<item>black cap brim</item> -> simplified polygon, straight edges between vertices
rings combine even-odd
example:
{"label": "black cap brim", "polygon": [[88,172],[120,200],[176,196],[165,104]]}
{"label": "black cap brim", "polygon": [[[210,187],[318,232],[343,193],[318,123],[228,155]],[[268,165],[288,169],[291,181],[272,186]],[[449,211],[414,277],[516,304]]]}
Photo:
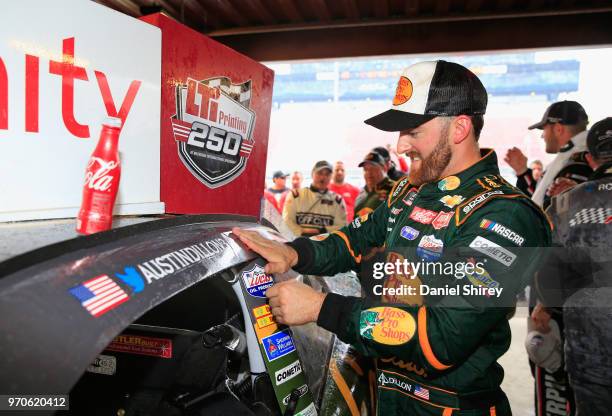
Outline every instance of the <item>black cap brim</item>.
{"label": "black cap brim", "polygon": [[547,120],[543,120],[539,122],[532,125],[528,127],[528,130],[537,129],[535,128],[542,130],[547,123]]}
{"label": "black cap brim", "polygon": [[426,115],[410,113],[398,110],[390,109],[366,120],[363,122],[383,131],[394,132],[412,129],[417,127],[431,120],[437,116],[433,115]]}
{"label": "black cap brim", "polygon": [[385,166],[380,164],[380,163],[375,162],[371,161],[367,160],[369,161],[362,161],[358,166],[358,167],[362,167],[366,165],[366,164],[370,164],[373,165],[378,166],[384,169]]}

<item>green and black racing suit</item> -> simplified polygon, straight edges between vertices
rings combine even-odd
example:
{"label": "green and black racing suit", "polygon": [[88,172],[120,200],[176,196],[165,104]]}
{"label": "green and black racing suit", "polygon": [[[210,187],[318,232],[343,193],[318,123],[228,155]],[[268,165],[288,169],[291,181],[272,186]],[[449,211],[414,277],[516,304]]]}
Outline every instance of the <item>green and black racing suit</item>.
{"label": "green and black racing suit", "polygon": [[[397,182],[387,201],[368,216],[356,217],[352,223],[321,241],[301,238],[289,243],[298,251],[299,259],[294,269],[305,274],[330,275],[351,269],[360,271],[363,286],[372,288],[376,297],[359,298],[328,294],[320,312],[318,323],[367,356],[377,357],[378,415],[511,415],[508,400],[500,388],[504,372],[496,360],[509,349],[511,334],[507,317],[513,306],[516,294],[525,286],[539,265],[542,247],[550,246],[551,227],[542,211],[526,196],[501,178],[495,152],[483,150],[479,161],[460,173],[416,188],[410,185],[407,177]],[[449,270],[438,268],[423,274],[424,265],[435,264],[451,265]],[[381,272],[385,263],[410,265],[406,267],[391,267]],[[372,263],[371,258],[383,259],[384,263]],[[378,257],[371,255],[378,250]]]}

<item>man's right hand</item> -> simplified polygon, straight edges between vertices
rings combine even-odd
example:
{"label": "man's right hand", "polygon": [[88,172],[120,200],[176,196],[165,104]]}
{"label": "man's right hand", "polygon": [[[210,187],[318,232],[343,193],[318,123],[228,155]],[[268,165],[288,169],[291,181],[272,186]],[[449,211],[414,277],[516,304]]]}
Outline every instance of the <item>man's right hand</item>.
{"label": "man's right hand", "polygon": [[526,172],[528,168],[527,165],[527,158],[519,148],[513,147],[507,151],[504,161],[514,170],[516,175],[518,176]]}
{"label": "man's right hand", "polygon": [[244,230],[236,227],[231,230],[238,238],[252,250],[261,255],[264,259],[268,261],[264,269],[266,273],[284,273],[297,264],[298,258],[297,252],[291,247],[283,243],[276,241],[267,239],[261,236],[258,232],[254,231]]}

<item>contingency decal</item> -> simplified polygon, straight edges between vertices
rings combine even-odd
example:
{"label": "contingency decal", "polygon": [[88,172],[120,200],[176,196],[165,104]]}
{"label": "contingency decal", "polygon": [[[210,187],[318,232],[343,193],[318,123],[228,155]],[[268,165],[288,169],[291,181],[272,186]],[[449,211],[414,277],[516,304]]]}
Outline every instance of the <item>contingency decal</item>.
{"label": "contingency decal", "polygon": [[252,297],[265,298],[265,294],[266,290],[273,286],[274,282],[272,275],[266,274],[263,267],[255,263],[253,267],[247,270],[243,271],[241,275],[247,291]]}
{"label": "contingency decal", "polygon": [[274,279],[264,273],[264,259],[257,259],[243,268],[238,274],[238,279],[234,282],[233,287],[240,297],[244,315],[250,322],[251,326],[245,322],[247,331],[253,329],[263,362],[272,382],[272,386],[282,415],[290,403],[291,392],[298,390],[300,394],[295,411],[295,416],[316,416],[316,411],[311,393],[308,389],[305,376],[291,330],[287,326],[279,324],[275,321],[265,295],[265,291],[274,284]]}
{"label": "contingency decal", "polygon": [[262,343],[267,357],[269,361],[273,361],[295,351],[295,346],[291,335],[288,329],[286,330],[280,331],[262,339]]}
{"label": "contingency decal", "polygon": [[269,304],[263,305],[252,309],[256,322],[257,326],[261,329],[269,326],[275,324],[275,322],[271,312]]}
{"label": "contingency decal", "polygon": [[218,76],[199,81],[188,77],[186,85],[181,84],[176,87],[176,113],[171,119],[175,139],[180,159],[191,173],[206,186],[212,189],[220,187],[233,181],[245,170],[248,159],[255,145],[252,134],[254,129],[256,114],[250,108],[252,86],[251,80],[235,85],[229,77]]}
{"label": "contingency decal", "polygon": [[85,371],[92,373],[106,375],[115,375],[117,365],[116,361],[116,357],[108,355],[99,355],[88,367]]}
{"label": "contingency decal", "polygon": [[411,314],[401,309],[392,307],[376,307],[362,311],[360,315],[360,334],[363,338],[371,340],[381,344],[390,345],[401,345],[411,340],[415,333],[416,329],[416,323]]}
{"label": "contingency decal", "polygon": [[118,336],[107,346],[105,350],[140,355],[153,356],[163,358],[172,358],[172,339],[156,338],[137,335],[122,334]]}

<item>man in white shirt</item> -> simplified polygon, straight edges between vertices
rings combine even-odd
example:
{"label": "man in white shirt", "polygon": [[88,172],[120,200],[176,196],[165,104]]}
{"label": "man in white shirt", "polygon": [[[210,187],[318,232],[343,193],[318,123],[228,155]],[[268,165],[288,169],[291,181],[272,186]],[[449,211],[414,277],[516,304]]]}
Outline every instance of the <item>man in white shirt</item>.
{"label": "man in white shirt", "polygon": [[[565,167],[573,154],[586,151],[586,144],[588,117],[583,107],[575,101],[560,101],[550,105],[545,112],[541,121],[529,127],[530,130],[536,128],[542,130],[542,136],[545,142],[547,153],[558,154],[555,158],[547,167],[542,177],[537,184],[532,200],[541,207],[547,206],[548,198],[546,194],[549,188],[553,183],[561,169]],[[531,170],[527,168],[527,159],[520,150],[515,147],[509,150],[504,160],[512,167],[519,178],[527,176],[527,182],[535,182]]]}

